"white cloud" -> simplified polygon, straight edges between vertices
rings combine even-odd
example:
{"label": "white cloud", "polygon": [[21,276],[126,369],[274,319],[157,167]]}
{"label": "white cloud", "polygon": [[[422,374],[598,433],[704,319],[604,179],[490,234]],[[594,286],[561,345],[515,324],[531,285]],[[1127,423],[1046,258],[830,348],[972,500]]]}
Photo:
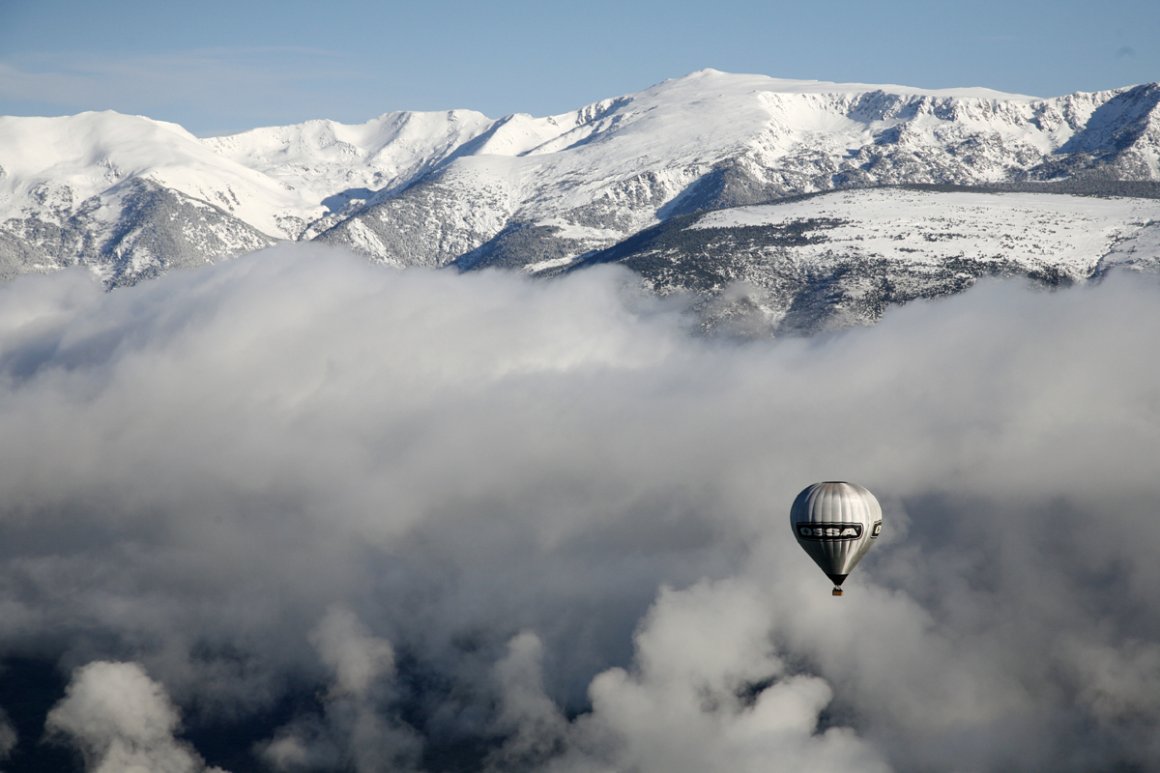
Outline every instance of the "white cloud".
{"label": "white cloud", "polygon": [[317,648],[324,663],[334,671],[338,694],[360,696],[366,693],[375,680],[394,675],[394,652],[389,642],[372,636],[351,610],[340,608],[331,608],[309,637],[312,644]]}
{"label": "white cloud", "polygon": [[633,770],[645,772],[711,770],[750,771],[888,771],[881,754],[846,727],[821,727],[821,713],[834,697],[831,688],[818,676],[792,673],[774,650],[769,635],[768,593],[743,582],[702,583],[682,592],[663,591],[637,636],[633,671],[615,668],[598,675],[591,685],[592,711],[577,722],[569,750],[550,762],[546,769],[565,771]]}
{"label": "white cloud", "polygon": [[394,677],[394,652],[389,642],[371,635],[360,619],[348,609],[333,606],[308,636],[333,676],[333,683],[325,695],[320,712],[297,717],[260,747],[260,755],[271,768],[284,771],[353,768],[360,773],[385,770],[404,771],[416,769],[421,743],[414,730],[392,712],[390,706],[392,681]]}
{"label": "white cloud", "polygon": [[[1155,767],[1160,617],[1150,599],[1160,577],[1150,546],[1160,543],[1154,453],[1160,442],[1160,370],[1148,353],[1160,334],[1160,302],[1153,277],[1115,277],[1100,286],[1049,293],[993,282],[952,300],[910,305],[870,329],[813,339],[723,344],[689,335],[679,307],[638,293],[629,274],[601,269],[547,282],[496,273],[399,272],[313,246],[278,250],[105,294],[81,274],[21,279],[0,289],[0,654],[39,651],[69,667],[101,660],[139,662],[198,728],[199,723],[268,716],[288,695],[314,696],[256,740],[275,768],[394,765],[405,768],[593,769],[826,768],[932,770],[953,759],[969,770]],[[887,530],[838,598],[793,540],[786,521],[792,496],[811,480],[851,478],[875,490],[884,504]]]}
{"label": "white cloud", "polygon": [[195,752],[173,737],[179,725],[179,714],[160,685],[150,679],[141,667],[134,663],[93,662],[75,672],[66,697],[51,710],[47,720],[48,731],[68,737],[84,754],[87,770],[99,773],[225,773],[218,768],[207,768]]}

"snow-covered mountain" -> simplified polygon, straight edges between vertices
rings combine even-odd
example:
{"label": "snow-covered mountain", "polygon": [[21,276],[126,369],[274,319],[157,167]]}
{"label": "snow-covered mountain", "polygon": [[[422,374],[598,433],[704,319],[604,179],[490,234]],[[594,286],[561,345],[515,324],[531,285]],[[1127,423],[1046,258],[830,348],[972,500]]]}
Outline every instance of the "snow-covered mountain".
{"label": "snow-covered mountain", "polygon": [[876,188],[830,192],[793,201],[725,209],[675,218],[608,249],[585,257],[577,267],[617,261],[642,275],[650,287],[659,293],[688,292],[700,298],[705,324],[734,333],[813,332],[876,321],[889,305],[959,292],[983,277],[1020,277],[1049,286],[1066,285],[1100,277],[1115,268],[1160,272],[1160,199],[1080,196],[1039,193]]}
{"label": "snow-covered mountain", "polygon": [[107,112],[56,118],[0,118],[0,277],[83,263],[113,286],[132,283],[175,266],[220,260],[280,240],[314,239],[344,244],[390,264],[475,268],[495,265],[550,272],[608,257],[596,254],[682,215],[770,202],[805,193],[888,185],[1039,186],[1053,180],[1101,187],[1129,180],[1154,191],[1160,178],[1160,83],[1045,99],[974,89],[934,91],[903,87],[795,81],[706,70],[564,114],[539,118],[521,114],[494,120],[473,111],[387,114],[357,126],[321,121],[198,139],[177,125]]}

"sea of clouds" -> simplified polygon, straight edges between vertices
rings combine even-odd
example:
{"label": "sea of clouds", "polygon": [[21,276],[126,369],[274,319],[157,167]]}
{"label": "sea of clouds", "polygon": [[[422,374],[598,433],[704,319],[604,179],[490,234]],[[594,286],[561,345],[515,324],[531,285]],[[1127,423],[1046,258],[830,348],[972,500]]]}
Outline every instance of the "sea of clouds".
{"label": "sea of clouds", "polygon": [[[18,733],[20,706],[0,702],[0,763],[47,744],[70,749],[86,770],[215,771],[219,770],[748,771],[1092,770],[1160,768],[1160,517],[1160,280],[1139,274],[1052,293],[996,280],[958,297],[893,309],[877,326],[807,339],[740,341],[701,337],[685,303],[644,295],[627,272],[605,267],[543,282],[508,273],[395,270],[319,246],[287,246],[108,293],[82,270],[21,279],[0,287],[0,661],[51,663],[60,680],[41,730]],[[858,481],[880,496],[885,532],[836,600],[825,577],[793,541],[787,509],[801,487],[826,478]],[[231,756],[197,743],[206,728],[249,727]]]}

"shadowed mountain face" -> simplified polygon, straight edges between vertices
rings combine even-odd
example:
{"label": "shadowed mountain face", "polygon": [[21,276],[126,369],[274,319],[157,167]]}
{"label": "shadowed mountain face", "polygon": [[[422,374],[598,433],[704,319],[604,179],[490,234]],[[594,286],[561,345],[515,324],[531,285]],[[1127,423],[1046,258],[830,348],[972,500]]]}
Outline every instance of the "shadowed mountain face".
{"label": "shadowed mountain face", "polygon": [[[623,262],[661,292],[694,291],[707,311],[724,303],[732,320],[745,305],[746,328],[803,332],[875,318],[886,305],[963,289],[980,275],[1020,275],[1051,284],[1099,275],[1113,243],[1151,222],[1147,210],[1130,222],[1095,225],[1118,236],[1101,241],[1080,267],[1055,265],[1052,256],[1012,252],[1001,238],[986,255],[966,244],[956,253],[929,252],[930,239],[956,240],[952,229],[912,245],[905,217],[894,235],[911,253],[863,253],[848,245],[824,255],[794,252],[795,238],[825,241],[824,218],[795,203],[799,223],[752,224],[734,233],[730,224],[695,237],[683,229],[687,217],[837,190],[921,185],[1152,196],[1160,185],[1160,85],[1041,99],[975,89],[944,92],[769,78],[705,71],[556,116],[511,115],[496,121],[469,110],[388,114],[357,126],[321,121],[201,139],[172,124],[107,113],[55,118],[0,118],[0,278],[85,265],[111,287],[126,286],[174,268],[224,260],[282,240],[321,240],[397,266],[503,267],[547,274],[596,262]],[[660,239],[665,250],[637,250]],[[929,267],[929,254],[941,255],[940,266]],[[1037,229],[1033,221],[1012,224],[1019,229]],[[1080,200],[1068,212],[1088,211]]]}
{"label": "shadowed mountain face", "polygon": [[1097,108],[1081,130],[1055,151],[1055,155],[1063,156],[1078,153],[1087,153],[1109,159],[1142,143],[1155,144],[1157,127],[1153,126],[1151,121],[1160,102],[1160,84],[1143,84],[1120,92]]}

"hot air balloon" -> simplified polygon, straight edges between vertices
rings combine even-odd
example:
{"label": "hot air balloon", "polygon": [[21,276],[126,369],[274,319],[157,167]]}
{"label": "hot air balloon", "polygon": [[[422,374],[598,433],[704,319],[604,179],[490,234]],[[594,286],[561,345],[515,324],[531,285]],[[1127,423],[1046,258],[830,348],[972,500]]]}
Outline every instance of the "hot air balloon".
{"label": "hot air balloon", "polygon": [[831,595],[842,596],[842,582],[865,554],[879,535],[882,527],[882,513],[880,505],[872,493],[860,485],[838,481],[813,483],[800,492],[793,502],[790,514],[790,522],[798,543],[835,584]]}

